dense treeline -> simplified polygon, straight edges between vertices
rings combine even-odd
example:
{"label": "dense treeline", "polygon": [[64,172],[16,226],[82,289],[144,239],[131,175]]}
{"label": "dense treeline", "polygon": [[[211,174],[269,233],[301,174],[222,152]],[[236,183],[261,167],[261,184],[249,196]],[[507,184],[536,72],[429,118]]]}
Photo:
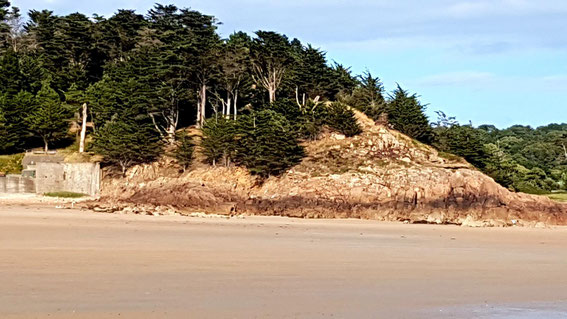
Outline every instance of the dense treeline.
{"label": "dense treeline", "polygon": [[491,125],[482,125],[477,128],[467,125],[459,125],[454,118],[449,118],[439,111],[439,120],[434,124],[436,136],[434,144],[438,149],[462,156],[489,175],[502,185],[517,191],[533,193],[543,193],[555,190],[567,190],[567,124],[552,124],[534,129],[529,126],[517,125],[501,130]]}
{"label": "dense treeline", "polygon": [[356,77],[343,65],[329,63],[323,51],[275,32],[257,31],[253,36],[239,31],[223,39],[217,32],[218,19],[193,10],[158,4],[145,15],[129,10],[120,10],[109,18],[98,16],[88,17],[79,13],[59,16],[50,11],[31,10],[26,19],[5,0],[0,0],[0,154],[13,153],[36,147],[55,148],[72,144],[81,119],[79,113],[83,105],[88,105],[89,149],[104,156],[106,162],[124,170],[133,165],[154,160],[169,150],[175,150],[174,155],[184,170],[190,166],[195,141],[182,129],[192,126],[202,129],[203,139],[201,144],[206,160],[215,165],[243,165],[253,173],[264,177],[280,173],[300,161],[304,153],[299,141],[318,137],[324,126],[350,136],[361,133],[350,106],[359,109],[378,121],[386,121],[395,128],[420,141],[464,157],[508,187],[526,191],[550,190],[565,187],[566,158],[562,157],[565,143],[565,125],[536,129],[514,127],[501,131],[489,126],[477,128],[459,125],[447,117],[431,125],[417,96],[399,87],[387,95],[380,80],[368,73]]}

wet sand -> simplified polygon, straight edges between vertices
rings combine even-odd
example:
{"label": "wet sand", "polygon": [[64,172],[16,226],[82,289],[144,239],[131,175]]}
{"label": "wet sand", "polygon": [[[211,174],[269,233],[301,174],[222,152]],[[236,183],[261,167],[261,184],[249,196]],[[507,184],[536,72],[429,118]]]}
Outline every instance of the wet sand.
{"label": "wet sand", "polygon": [[306,220],[279,218],[216,219],[99,214],[76,210],[0,205],[0,318],[563,318],[567,313],[567,228],[539,229],[516,228],[498,229],[474,229],[451,226],[411,225],[352,220]]}

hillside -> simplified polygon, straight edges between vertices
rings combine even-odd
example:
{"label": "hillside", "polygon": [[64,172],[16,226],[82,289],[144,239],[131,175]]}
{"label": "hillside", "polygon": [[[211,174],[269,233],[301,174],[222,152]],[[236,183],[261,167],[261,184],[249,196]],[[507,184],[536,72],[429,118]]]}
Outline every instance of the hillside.
{"label": "hillside", "polygon": [[356,115],[363,130],[362,134],[350,138],[330,132],[323,134],[318,140],[305,143],[307,155],[301,163],[279,177],[271,177],[260,184],[243,169],[214,167],[198,163],[185,174],[178,176],[172,160],[165,160],[149,165],[137,166],[129,170],[127,178],[105,178],[101,200],[90,205],[100,210],[147,213],[156,212],[160,213],[177,211],[182,213],[203,212],[227,215],[242,214],[273,215],[306,218],[356,218],[417,223],[457,224],[470,226],[549,225],[567,225],[567,206],[539,196],[510,192],[460,158],[442,156],[435,150],[385,126],[378,125],[358,111]]}

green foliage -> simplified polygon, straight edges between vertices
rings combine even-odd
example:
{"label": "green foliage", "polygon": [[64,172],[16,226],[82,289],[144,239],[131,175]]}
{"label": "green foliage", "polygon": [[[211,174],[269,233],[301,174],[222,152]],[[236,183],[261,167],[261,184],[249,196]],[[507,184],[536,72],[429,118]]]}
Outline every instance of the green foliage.
{"label": "green foliage", "polygon": [[113,165],[120,166],[123,175],[128,168],[134,165],[154,161],[162,152],[162,145],[157,134],[151,125],[126,119],[115,118],[107,122],[95,133],[93,142],[90,144],[93,151],[98,154],[104,156],[104,162]]}
{"label": "green foliage", "polygon": [[61,191],[59,192],[52,192],[46,193],[43,195],[49,197],[66,198],[80,198],[86,196],[85,194],[71,192]]}
{"label": "green foliage", "polygon": [[266,104],[262,105],[261,110],[272,110],[284,116],[288,121],[292,127],[298,138],[305,139],[313,139],[318,136],[325,122],[326,108],[320,105],[316,105],[311,101],[307,102],[305,107],[300,107],[296,102],[289,99],[280,99],[270,104]]}
{"label": "green foliage", "polygon": [[295,132],[289,122],[283,115],[271,110],[264,110],[243,116],[239,119],[237,131],[237,141],[235,151],[235,162],[246,167],[253,174],[265,178],[274,175],[280,174],[300,162],[304,155],[303,147],[297,141]]}
{"label": "green foliage", "polygon": [[436,148],[444,152],[451,153],[463,157],[470,163],[482,169],[486,156],[484,147],[485,141],[482,132],[470,126],[451,125],[453,126],[447,127],[442,126],[435,128],[435,140],[433,144]]}
{"label": "green foliage", "polygon": [[36,105],[33,110],[26,119],[26,121],[29,126],[30,131],[43,139],[45,152],[46,150],[47,152],[49,144],[59,140],[68,135],[69,121],[71,116],[70,112],[62,103],[57,92],[51,88],[48,82],[45,82],[35,98]]}
{"label": "green foliage", "polygon": [[343,134],[348,137],[354,136],[360,134],[362,131],[358,123],[354,113],[348,106],[342,103],[338,102],[333,102],[328,108],[327,115],[325,119],[325,124]]}
{"label": "green foliage", "polygon": [[0,172],[8,174],[20,174],[23,169],[22,162],[23,156],[24,158],[24,153],[18,153],[20,154],[6,155],[0,155]]}
{"label": "green foliage", "polygon": [[376,121],[379,119],[381,114],[387,111],[386,108],[386,101],[384,97],[384,88],[382,83],[378,77],[373,77],[371,73],[367,71],[361,76],[359,76],[359,82],[357,87],[353,90],[352,95],[345,100],[346,103],[358,109],[363,112],[368,116]]}
{"label": "green foliage", "polygon": [[388,119],[389,123],[397,130],[421,142],[429,144],[433,139],[433,133],[427,117],[424,112],[426,107],[420,103],[416,94],[410,95],[398,85],[397,89],[393,93],[390,97],[390,100],[387,107]]}
{"label": "green foliage", "polygon": [[177,146],[174,152],[174,156],[183,169],[185,172],[191,164],[193,160],[193,156],[195,145],[191,136],[187,132],[183,131],[177,134],[177,139],[176,137]]}
{"label": "green foliage", "polygon": [[214,165],[221,163],[225,166],[229,166],[234,157],[236,141],[235,137],[237,128],[236,122],[222,117],[208,119],[205,123],[202,129],[203,134],[203,138],[201,143],[202,151],[208,162]]}

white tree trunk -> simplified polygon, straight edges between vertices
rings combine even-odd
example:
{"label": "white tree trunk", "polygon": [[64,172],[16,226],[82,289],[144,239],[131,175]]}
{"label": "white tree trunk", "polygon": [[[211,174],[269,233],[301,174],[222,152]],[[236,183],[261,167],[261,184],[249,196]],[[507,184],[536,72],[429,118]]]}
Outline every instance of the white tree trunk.
{"label": "white tree trunk", "polygon": [[196,125],[199,129],[203,126],[205,117],[206,103],[206,92],[207,88],[206,84],[203,83],[200,89],[198,94],[199,96],[197,106],[197,112]]}
{"label": "white tree trunk", "polygon": [[82,106],[82,122],[80,136],[79,149],[79,153],[84,153],[85,147],[86,132],[87,126],[87,105],[85,102]]}
{"label": "white tree trunk", "polygon": [[237,104],[238,94],[238,90],[236,90],[234,97],[234,108],[233,119],[236,120],[237,118]]}

